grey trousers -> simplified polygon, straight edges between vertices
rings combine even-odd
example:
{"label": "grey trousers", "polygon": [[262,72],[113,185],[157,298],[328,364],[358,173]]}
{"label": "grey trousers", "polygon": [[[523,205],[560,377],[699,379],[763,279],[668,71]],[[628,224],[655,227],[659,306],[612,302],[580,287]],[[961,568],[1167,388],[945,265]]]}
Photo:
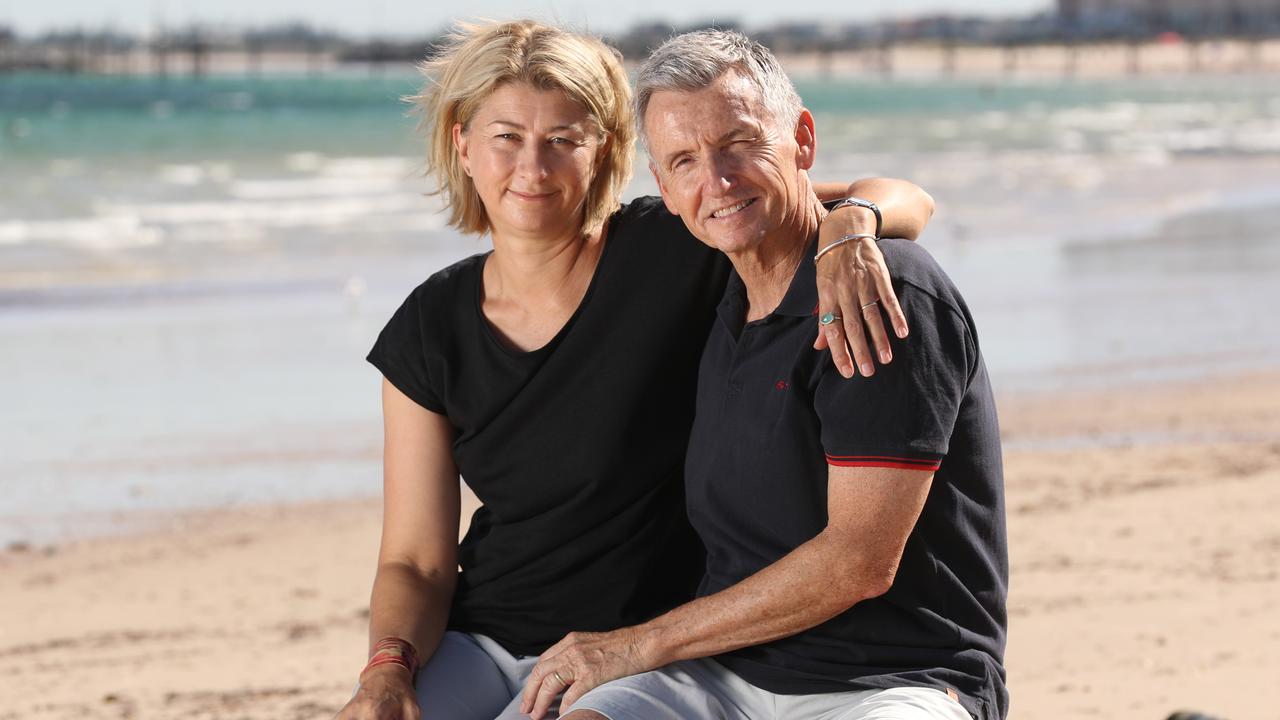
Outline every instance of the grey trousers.
{"label": "grey trousers", "polygon": [[515,720],[529,717],[519,712],[520,698],[526,679],[537,661],[537,656],[513,656],[494,641],[484,636],[450,631],[445,633],[439,647],[425,666],[419,671],[415,685],[418,702],[422,712],[422,720]]}

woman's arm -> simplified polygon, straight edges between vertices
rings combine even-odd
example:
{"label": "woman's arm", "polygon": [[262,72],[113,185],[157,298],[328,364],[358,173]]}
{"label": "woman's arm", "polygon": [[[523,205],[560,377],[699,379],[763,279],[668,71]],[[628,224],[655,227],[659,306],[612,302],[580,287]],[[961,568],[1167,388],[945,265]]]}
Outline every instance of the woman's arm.
{"label": "woman's arm", "polygon": [[[850,197],[856,197],[872,201],[882,210],[884,224],[880,236],[916,240],[929,222],[935,209],[934,200],[928,192],[910,181],[892,178],[864,178],[847,185],[839,183],[814,183],[815,192],[823,202],[827,202]],[[874,229],[874,215],[869,210],[850,206],[836,212],[862,215],[864,227]]]}
{"label": "woman's arm", "polygon": [[[370,605],[370,647],[383,637],[396,637],[412,642],[423,662],[432,656],[443,635],[457,578],[457,538],[460,520],[460,494],[458,474],[451,455],[452,429],[445,417],[421,407],[384,378],[382,389],[384,421],[384,511],[381,543]],[[374,667],[362,674],[360,689],[339,715],[339,720],[381,717],[418,717],[412,678],[400,665],[388,664]],[[400,716],[375,714],[377,708],[399,707]]]}
{"label": "woman's arm", "polygon": [[[892,361],[892,352],[881,314],[886,312],[898,338],[906,338],[909,328],[892,287],[891,278],[878,247],[873,240],[864,239],[847,243],[826,254],[816,268],[820,317],[830,314],[841,321],[820,326],[815,349],[830,348],[833,362],[843,377],[852,378],[856,372],[868,377],[875,373],[875,355],[883,365]],[[848,186],[832,183],[814,184],[815,191],[823,201],[854,197],[872,201],[881,211],[884,223],[877,235],[915,240],[930,220],[934,207],[933,199],[926,191],[909,181],[886,178],[870,178],[856,181]],[[870,209],[847,206],[829,214],[823,221],[819,233],[819,248],[824,248],[847,235],[876,234],[876,217]]]}

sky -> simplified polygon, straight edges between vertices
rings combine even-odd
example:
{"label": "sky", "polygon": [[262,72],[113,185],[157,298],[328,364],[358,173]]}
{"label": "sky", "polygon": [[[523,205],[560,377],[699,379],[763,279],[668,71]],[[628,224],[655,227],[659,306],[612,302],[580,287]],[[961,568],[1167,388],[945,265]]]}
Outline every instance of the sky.
{"label": "sky", "polygon": [[297,20],[352,36],[385,35],[413,36],[437,32],[458,19],[528,16],[568,24],[576,29],[605,33],[621,30],[639,22],[659,20],[679,24],[710,20],[736,22],[747,29],[792,21],[830,20],[844,22],[941,12],[989,15],[1027,14],[1052,7],[1052,0],[967,0],[959,3],[940,0],[810,0],[800,5],[780,0],[523,0],[259,0],[0,0],[0,25],[8,25],[24,35],[59,28],[112,29],[145,34],[160,21],[171,27],[194,23],[250,26]]}

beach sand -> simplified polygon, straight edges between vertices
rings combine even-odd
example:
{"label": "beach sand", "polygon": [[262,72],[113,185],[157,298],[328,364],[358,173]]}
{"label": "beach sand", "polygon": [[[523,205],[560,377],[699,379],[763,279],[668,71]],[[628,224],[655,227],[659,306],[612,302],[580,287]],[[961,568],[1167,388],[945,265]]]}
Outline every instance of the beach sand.
{"label": "beach sand", "polygon": [[[1011,553],[1010,640],[1007,661],[1015,718],[1163,718],[1176,709],[1195,708],[1234,719],[1274,717],[1280,702],[1280,530],[1280,372],[1170,385],[1147,385],[1121,390],[1002,398]],[[364,658],[368,593],[375,559],[380,511],[376,502],[366,501],[200,513],[172,519],[142,534],[43,547],[14,546],[0,554],[0,718],[208,718],[295,719],[332,717],[348,697]]]}

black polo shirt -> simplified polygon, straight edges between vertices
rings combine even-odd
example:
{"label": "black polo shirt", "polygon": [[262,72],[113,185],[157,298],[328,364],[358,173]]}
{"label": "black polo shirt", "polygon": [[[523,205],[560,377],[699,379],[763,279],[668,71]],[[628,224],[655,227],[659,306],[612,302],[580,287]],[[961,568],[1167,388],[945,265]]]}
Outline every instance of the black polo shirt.
{"label": "black polo shirt", "polygon": [[794,694],[915,686],[957,689],[966,708],[978,718],[1004,717],[1007,705],[1002,662],[1006,623],[1007,559],[1001,458],[996,412],[973,321],[961,296],[927,251],[911,241],[886,240],[880,243],[912,333],[894,344],[894,361],[870,378],[843,379],[824,352],[815,351],[817,295],[812,267],[803,262],[779,307],[767,317],[744,325],[747,306],[745,288],[736,274],[731,277],[701,359],[696,412],[685,466],[690,519],[707,548],[707,568],[698,594],[712,594],[747,578],[819,533],[827,524],[828,465],[906,468],[935,472],[931,489],[890,591],[799,635],[719,656],[718,660],[752,684],[775,693]]}

